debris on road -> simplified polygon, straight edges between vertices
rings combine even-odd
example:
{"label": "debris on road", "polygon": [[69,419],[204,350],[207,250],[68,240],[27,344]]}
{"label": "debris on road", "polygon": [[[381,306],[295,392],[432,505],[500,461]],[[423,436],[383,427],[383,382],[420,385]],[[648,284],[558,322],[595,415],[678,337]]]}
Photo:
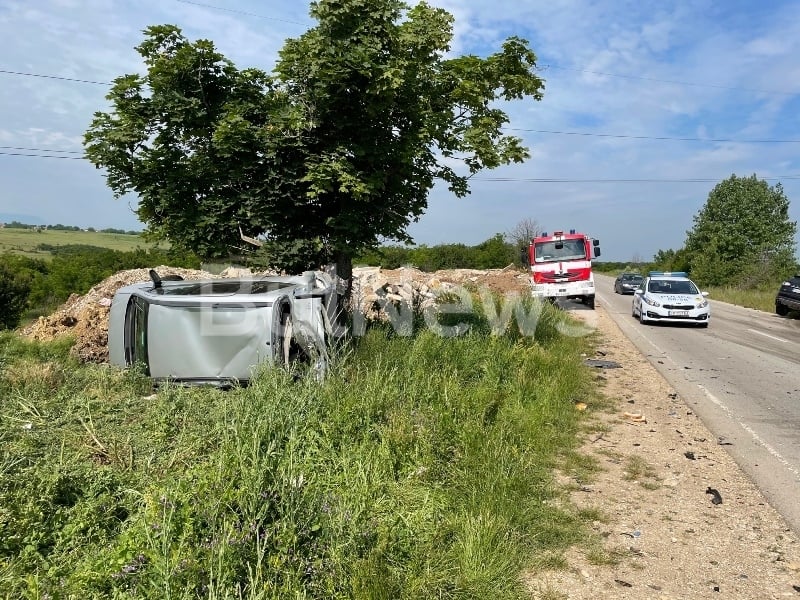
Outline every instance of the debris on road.
{"label": "debris on road", "polygon": [[716,505],[723,503],[722,497],[719,491],[709,486],[705,493],[712,495],[711,502]]}

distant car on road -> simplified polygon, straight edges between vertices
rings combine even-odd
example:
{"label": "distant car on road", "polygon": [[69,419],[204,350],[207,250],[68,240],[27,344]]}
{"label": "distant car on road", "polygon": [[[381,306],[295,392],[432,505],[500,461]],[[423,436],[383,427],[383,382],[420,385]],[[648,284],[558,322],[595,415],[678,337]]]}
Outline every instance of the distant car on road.
{"label": "distant car on road", "polygon": [[639,318],[642,324],[652,322],[693,323],[706,328],[710,318],[710,307],[707,299],[708,293],[700,291],[684,272],[650,272],[639,289],[635,290],[632,305],[632,315]]}
{"label": "distant car on road", "polygon": [[614,286],[614,292],[618,294],[633,294],[636,289],[639,288],[643,280],[643,276],[638,273],[622,273],[615,279]]}
{"label": "distant car on road", "polygon": [[776,314],[783,316],[787,315],[790,310],[800,311],[800,273],[783,282],[775,298],[775,310]]}

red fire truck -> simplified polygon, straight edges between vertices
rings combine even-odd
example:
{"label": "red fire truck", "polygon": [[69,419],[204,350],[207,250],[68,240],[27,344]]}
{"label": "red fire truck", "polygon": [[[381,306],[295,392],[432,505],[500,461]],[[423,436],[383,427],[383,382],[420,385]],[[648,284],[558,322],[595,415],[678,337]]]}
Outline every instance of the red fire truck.
{"label": "red fire truck", "polygon": [[532,239],[527,254],[527,261],[530,266],[531,274],[532,293],[534,297],[543,298],[553,301],[558,297],[579,299],[587,306],[593,309],[595,305],[595,289],[591,260],[600,256],[599,241],[572,229],[567,234],[563,231],[555,231],[551,236],[546,232]]}

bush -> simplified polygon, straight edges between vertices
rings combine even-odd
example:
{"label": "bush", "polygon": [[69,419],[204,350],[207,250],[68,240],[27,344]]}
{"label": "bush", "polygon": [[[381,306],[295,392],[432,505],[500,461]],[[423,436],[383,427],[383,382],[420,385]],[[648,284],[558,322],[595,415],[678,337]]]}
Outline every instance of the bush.
{"label": "bush", "polygon": [[15,327],[19,324],[21,317],[27,306],[27,302],[30,289],[30,278],[9,268],[8,264],[0,263],[0,329],[10,329]]}
{"label": "bush", "polygon": [[47,270],[46,264],[42,261],[7,253],[0,256],[0,329],[12,329],[18,325],[29,304],[29,298],[32,287],[43,278]]}

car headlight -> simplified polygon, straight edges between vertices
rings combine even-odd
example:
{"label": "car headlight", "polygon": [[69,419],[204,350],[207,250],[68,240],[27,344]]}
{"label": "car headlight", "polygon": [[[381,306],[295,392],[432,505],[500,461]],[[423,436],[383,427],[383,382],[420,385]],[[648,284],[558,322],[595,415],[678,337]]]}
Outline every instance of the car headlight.
{"label": "car headlight", "polygon": [[704,308],[708,306],[708,301],[704,299],[702,301],[698,301],[697,303],[697,307],[700,308]]}
{"label": "car headlight", "polygon": [[643,301],[649,305],[652,306],[656,307],[660,307],[661,305],[660,303],[653,299],[647,296],[642,296]]}

